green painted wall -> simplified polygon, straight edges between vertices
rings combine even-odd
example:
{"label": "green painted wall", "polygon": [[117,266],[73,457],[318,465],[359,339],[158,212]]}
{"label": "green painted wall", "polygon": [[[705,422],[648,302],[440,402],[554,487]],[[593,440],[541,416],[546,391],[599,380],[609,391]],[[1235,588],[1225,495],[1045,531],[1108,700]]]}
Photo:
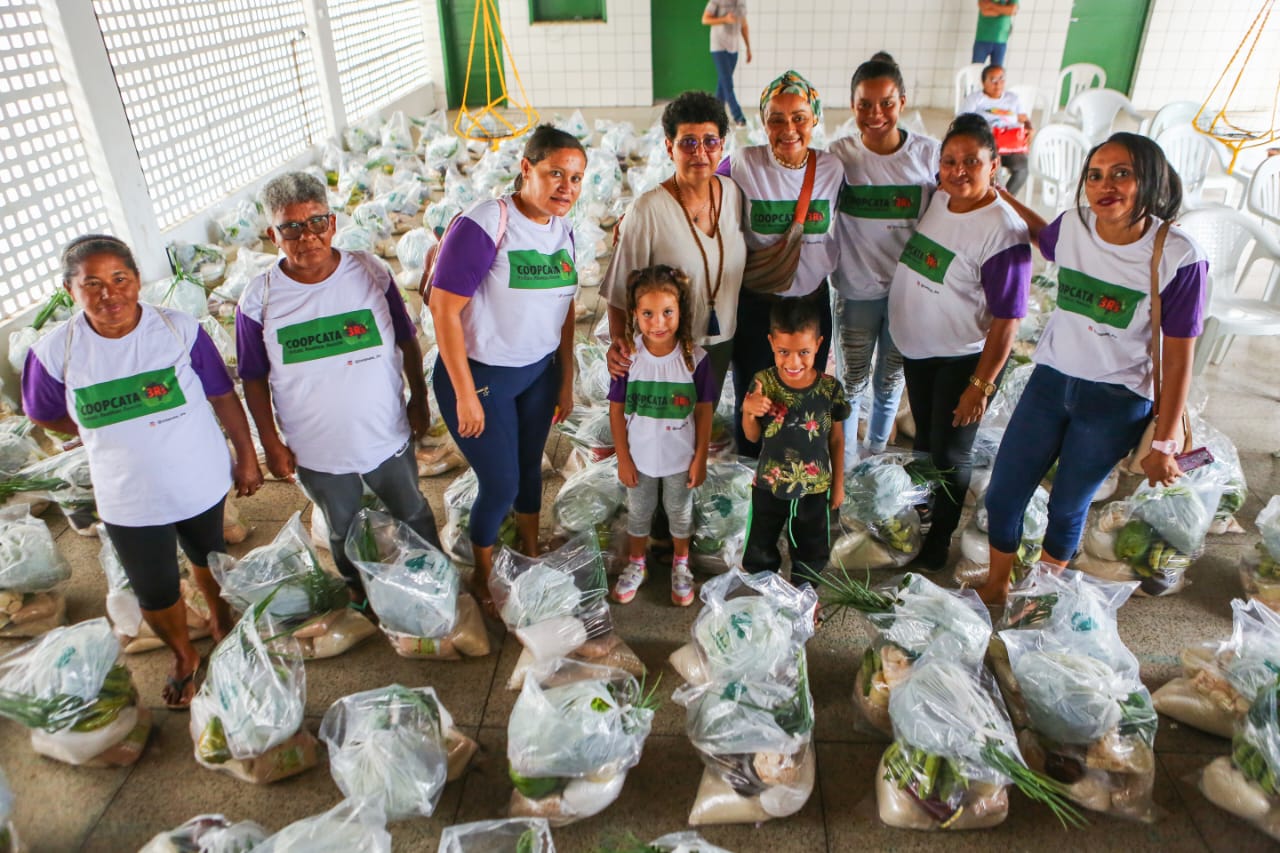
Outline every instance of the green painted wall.
{"label": "green painted wall", "polygon": [[1062,63],[1063,67],[1076,63],[1086,62],[1101,66],[1107,73],[1107,87],[1129,95],[1151,0],[1075,0]]}
{"label": "green painted wall", "polygon": [[[686,90],[700,89],[714,93],[716,86],[716,74],[709,50],[710,28],[701,24],[701,19],[707,0],[651,0],[653,80],[653,100],[668,100]],[[738,60],[745,61],[745,53]]]}
{"label": "green painted wall", "polygon": [[[450,110],[461,106],[477,0],[437,0],[442,42],[444,50],[447,101]],[[471,71],[468,93],[468,106],[483,106],[488,103],[486,92],[484,33],[483,13],[476,31],[477,45]],[[490,90],[496,95],[501,92],[504,78],[501,37],[495,34],[498,53],[495,64],[492,58],[489,72]]]}

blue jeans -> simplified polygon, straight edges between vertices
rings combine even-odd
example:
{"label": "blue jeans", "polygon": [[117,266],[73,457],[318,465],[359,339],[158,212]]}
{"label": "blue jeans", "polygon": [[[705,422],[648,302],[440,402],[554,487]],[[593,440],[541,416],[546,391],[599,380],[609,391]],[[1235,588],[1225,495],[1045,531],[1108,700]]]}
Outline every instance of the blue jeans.
{"label": "blue jeans", "polygon": [[[1003,66],[1007,46],[1007,42],[995,42],[975,41],[973,47],[972,62]],[[987,63],[988,56],[991,61]]]}
{"label": "blue jeans", "polygon": [[1021,541],[1024,511],[1036,488],[1056,460],[1060,460],[1048,503],[1049,521],[1042,549],[1055,560],[1068,561],[1076,552],[1092,497],[1108,474],[1133,448],[1142,435],[1151,414],[1152,403],[1122,385],[1094,382],[1070,377],[1042,364],[1036,367],[1011,418],[998,451],[986,497],[991,548],[1008,553],[1015,552]]}
{"label": "blue jeans", "polygon": [[737,52],[719,51],[712,51],[711,55],[717,72],[717,79],[716,96],[727,106],[734,121],[740,123],[746,121],[743,112],[734,94],[733,75],[738,56]]}
{"label": "blue jeans", "polygon": [[[867,434],[867,445],[873,452],[883,450],[888,440],[898,408],[904,382],[903,359],[891,337],[887,318],[888,296],[880,299],[858,300],[839,298],[837,304],[844,385],[852,412],[845,422],[845,445],[846,467],[856,458],[856,438],[860,403],[870,381],[873,386],[873,399]],[[873,354],[875,363],[873,378],[872,371]]]}

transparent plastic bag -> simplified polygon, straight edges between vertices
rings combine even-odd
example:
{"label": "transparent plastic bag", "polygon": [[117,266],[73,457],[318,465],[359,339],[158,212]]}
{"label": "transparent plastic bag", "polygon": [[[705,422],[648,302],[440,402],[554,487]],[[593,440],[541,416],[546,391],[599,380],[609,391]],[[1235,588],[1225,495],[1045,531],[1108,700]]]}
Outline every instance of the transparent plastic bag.
{"label": "transparent plastic bag", "polygon": [[547,820],[543,818],[511,818],[509,819],[481,821],[447,827],[442,831],[438,853],[555,853],[555,847]]}
{"label": "transparent plastic bag", "polygon": [[412,138],[409,121],[403,111],[396,110],[381,128],[380,137],[381,146],[409,151],[413,149]]}
{"label": "transparent plastic bag", "polygon": [[449,198],[442,198],[428,204],[423,216],[423,226],[433,233],[437,239],[442,238],[450,222],[463,211],[463,206]]}
{"label": "transparent plastic bag", "polygon": [[1256,524],[1262,538],[1262,544],[1274,560],[1280,560],[1280,496],[1272,496],[1256,518]]}
{"label": "transparent plastic bag", "polygon": [[452,728],[452,719],[431,687],[407,688],[396,684],[343,697],[327,709],[318,736],[328,749],[331,773],[344,796],[354,800],[381,798],[389,821],[416,816],[432,816],[448,776],[447,732]]}
{"label": "transparent plastic bag", "polygon": [[457,600],[460,583],[458,573],[445,556],[404,523],[382,512],[362,509],[355,518],[346,538],[346,556],[362,573],[371,603],[384,628],[419,637],[443,637],[452,630],[457,620]]}
{"label": "transparent plastic bag", "polygon": [[707,572],[722,572],[741,566],[750,511],[750,500],[754,471],[753,467],[739,460],[716,460],[708,463],[706,478],[702,484],[693,490],[694,512],[694,529],[690,549],[690,562],[695,569]]}
{"label": "transparent plastic bag", "polygon": [[613,457],[615,453],[615,447],[611,429],[609,411],[606,405],[575,410],[565,421],[557,425],[557,430],[569,438],[576,448],[582,451],[583,461],[589,464],[602,462]]}
{"label": "transparent plastic bag", "polygon": [[59,551],[45,522],[31,515],[28,504],[14,504],[0,509],[0,597],[6,593],[19,594],[46,592],[71,578],[71,568]]}
{"label": "transparent plastic bag", "polygon": [[1246,552],[1241,561],[1239,571],[1242,588],[1246,596],[1251,600],[1260,602],[1275,611],[1280,613],[1280,563],[1267,548],[1264,542],[1257,542],[1252,552]]}
{"label": "transparent plastic bag", "polygon": [[246,853],[261,844],[268,836],[266,830],[258,824],[251,821],[231,822],[221,814],[205,814],[190,819],[174,829],[158,833],[138,853]]}
{"label": "transparent plastic bag", "polygon": [[742,678],[764,679],[795,668],[795,652],[813,635],[813,618],[818,599],[817,594],[808,586],[797,589],[773,571],[748,574],[734,570],[703,583],[700,593],[704,606],[696,618],[692,631],[694,644],[711,680],[724,681]]}
{"label": "transparent plastic bag", "polygon": [[897,452],[876,455],[856,464],[845,475],[845,499],[840,509],[841,528],[845,533],[832,548],[832,564],[851,571],[902,567],[917,556],[922,545],[919,519],[914,507],[928,502],[932,489],[939,481],[926,454]]}
{"label": "transparent plastic bag", "polygon": [[[474,469],[468,468],[452,481],[444,491],[445,525],[441,532],[442,543],[448,556],[456,562],[471,565],[473,560],[470,532],[470,511],[478,495],[479,484]],[[518,539],[513,514],[509,513],[501,524],[495,546],[513,547]]]}
{"label": "transparent plastic bag", "polygon": [[1241,509],[1248,494],[1247,484],[1237,448],[1230,438],[1198,415],[1194,415],[1191,420],[1192,430],[1197,445],[1207,448],[1214,458],[1213,467],[1219,469],[1225,484],[1209,532],[1215,534],[1245,532],[1233,516]]}
{"label": "transparent plastic bag", "polygon": [[347,799],[325,813],[297,821],[284,828],[253,849],[257,853],[392,853],[391,835],[386,829],[386,816],[381,803],[376,800],[366,801]]}
{"label": "transparent plastic bag", "polygon": [[169,245],[167,251],[172,263],[176,265],[177,271],[192,278],[207,287],[217,284],[224,276],[227,265],[226,255],[223,249],[217,245],[176,242]]}
{"label": "transparent plastic bag", "polygon": [[600,463],[588,466],[566,479],[553,503],[553,516],[557,527],[571,535],[590,533],[606,535],[614,519],[625,510],[626,490],[619,479],[616,459],[608,459]]}
{"label": "transparent plastic bag", "polygon": [[137,702],[129,671],[120,662],[121,648],[105,618],[97,618],[69,626],[56,628],[11,650],[0,658],[0,714],[29,728],[53,734],[82,734],[106,728]]}
{"label": "transparent plastic bag", "polygon": [[255,248],[260,242],[262,234],[270,224],[261,206],[251,199],[242,199],[231,203],[214,215],[214,224],[220,243],[232,245],[243,248]]}
{"label": "transparent plastic bag", "polygon": [[20,470],[15,477],[17,490],[31,497],[56,502],[72,528],[82,535],[93,535],[98,518],[86,448],[82,445],[34,462]]}
{"label": "transparent plastic bag", "polygon": [[[1042,486],[1038,486],[1024,512],[1022,537],[1015,555],[1015,574],[1024,573],[1040,561],[1041,547],[1048,523],[1048,506],[1049,494]],[[984,489],[978,494],[972,519],[961,533],[960,544],[962,557],[983,570],[965,578],[966,584],[975,588],[985,582],[985,570],[989,568],[990,552],[988,537],[988,522]]]}
{"label": "transparent plastic bag", "polygon": [[611,383],[606,357],[608,349],[606,345],[581,342],[575,345],[575,359],[577,367],[577,377],[575,383],[575,393],[579,401],[587,406],[607,406],[608,402],[607,398]]}
{"label": "transparent plastic bag", "polygon": [[343,139],[348,150],[362,155],[380,143],[382,122],[378,115],[374,113],[347,127],[343,134]]}
{"label": "transparent plastic bag", "polygon": [[396,245],[396,255],[405,271],[415,271],[419,279],[425,266],[425,260],[428,252],[438,242],[432,233],[424,228],[415,228],[405,232]]}
{"label": "transparent plastic bag", "polygon": [[1280,701],[1280,682],[1276,682],[1260,692],[1236,730],[1232,743],[1232,754],[1215,759],[1203,772],[1200,779],[1200,789],[1209,800],[1219,807],[1250,823],[1280,842],[1280,719],[1277,714],[1277,706]]}
{"label": "transparent plastic bag", "polygon": [[266,272],[278,260],[275,254],[257,252],[246,248],[240,248],[228,268],[221,284],[212,291],[212,296],[220,300],[234,303],[238,301],[246,285],[256,277]]}
{"label": "transparent plastic bag", "polygon": [[1187,473],[1171,486],[1158,485],[1152,486],[1143,481],[1130,499],[1132,516],[1144,522],[1167,543],[1182,554],[1194,555],[1199,553],[1226,485],[1224,472],[1212,466],[1205,466]]}
{"label": "transparent plastic bag", "polygon": [[656,853],[730,853],[730,851],[707,842],[695,832],[683,831],[664,835],[650,842],[647,846],[647,850]]}
{"label": "transparent plastic bag", "polygon": [[34,440],[27,435],[6,431],[0,431],[0,479],[7,479],[17,474],[24,467],[44,458],[45,454]]}

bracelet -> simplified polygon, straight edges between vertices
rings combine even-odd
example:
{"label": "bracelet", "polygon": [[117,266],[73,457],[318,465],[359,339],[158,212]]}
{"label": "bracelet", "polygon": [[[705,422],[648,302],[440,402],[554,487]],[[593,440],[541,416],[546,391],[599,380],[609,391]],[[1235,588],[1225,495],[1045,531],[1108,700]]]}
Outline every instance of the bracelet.
{"label": "bracelet", "polygon": [[980,389],[988,397],[992,396],[997,391],[997,386],[980,378],[976,374],[970,376],[969,384]]}

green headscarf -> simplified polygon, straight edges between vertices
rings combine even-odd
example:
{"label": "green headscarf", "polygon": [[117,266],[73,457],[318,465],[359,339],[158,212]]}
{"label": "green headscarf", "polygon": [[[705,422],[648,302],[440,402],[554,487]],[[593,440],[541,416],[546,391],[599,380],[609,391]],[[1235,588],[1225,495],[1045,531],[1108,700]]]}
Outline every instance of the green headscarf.
{"label": "green headscarf", "polygon": [[769,84],[763,91],[760,101],[761,120],[765,119],[768,103],[774,97],[781,94],[790,94],[799,95],[808,101],[816,121],[821,119],[821,102],[817,91],[804,77],[794,70],[788,70]]}

